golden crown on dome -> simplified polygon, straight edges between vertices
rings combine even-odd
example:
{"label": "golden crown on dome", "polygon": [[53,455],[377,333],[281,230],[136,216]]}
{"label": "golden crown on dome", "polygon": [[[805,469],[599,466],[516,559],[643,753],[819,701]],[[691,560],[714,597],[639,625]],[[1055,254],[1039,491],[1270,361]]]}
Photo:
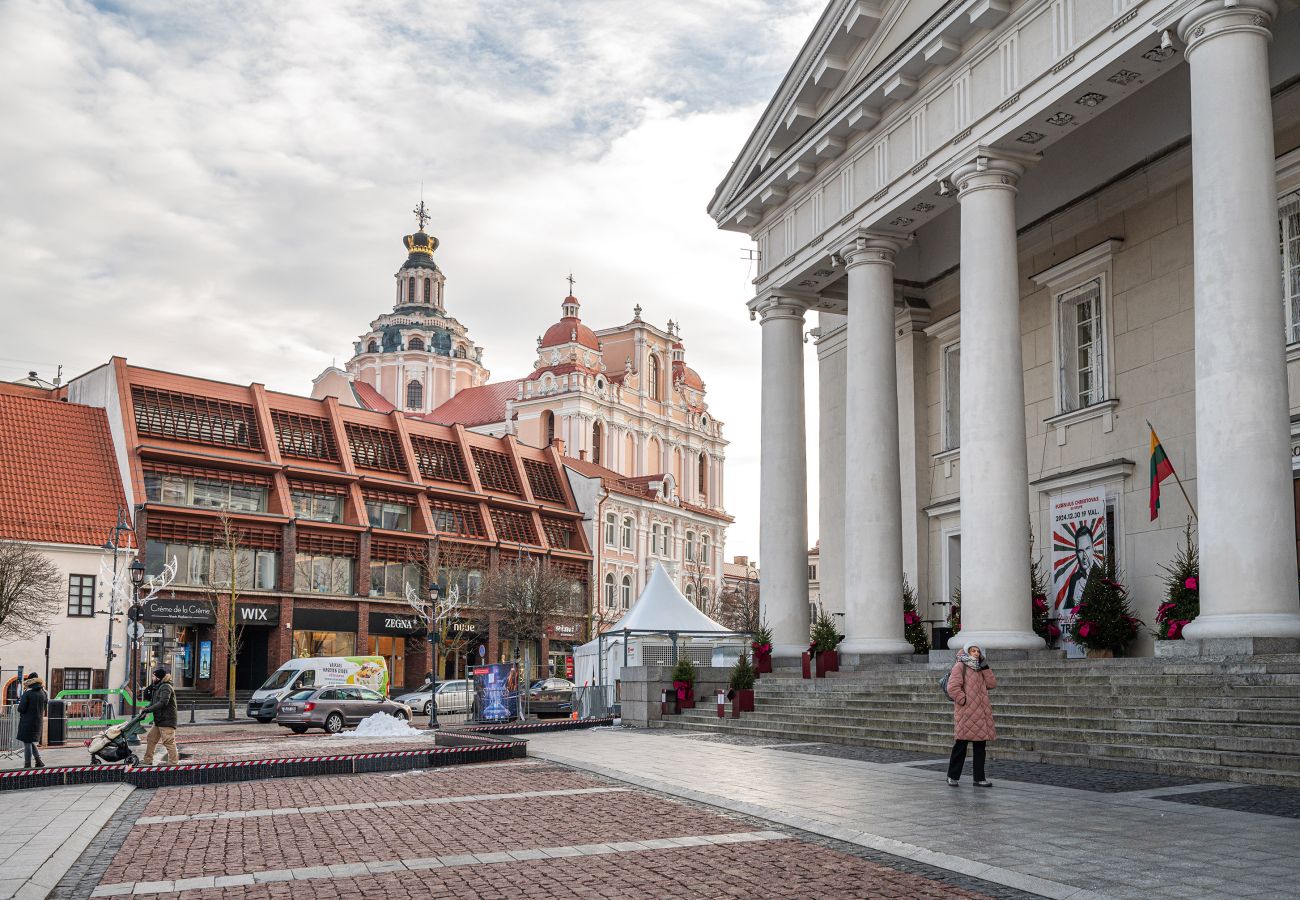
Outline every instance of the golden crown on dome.
{"label": "golden crown on dome", "polygon": [[433,253],[440,244],[437,238],[425,232],[425,226],[431,217],[427,212],[427,207],[422,199],[419,204],[413,211],[417,218],[419,229],[416,233],[404,236],[403,241],[409,255],[414,259],[408,261],[417,261],[421,257],[427,257],[430,265]]}

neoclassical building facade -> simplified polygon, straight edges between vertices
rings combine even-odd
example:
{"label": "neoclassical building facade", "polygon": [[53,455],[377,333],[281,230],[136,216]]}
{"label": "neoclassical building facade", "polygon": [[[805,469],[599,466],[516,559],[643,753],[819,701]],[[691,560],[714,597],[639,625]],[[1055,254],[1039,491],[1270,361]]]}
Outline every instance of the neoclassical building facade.
{"label": "neoclassical building facade", "polygon": [[1294,424],[1300,413],[1300,11],[1265,0],[954,0],[947,2],[832,0],[709,206],[720,227],[751,236],[762,259],[750,310],[762,329],[761,596],[781,656],[806,647],[809,607],[803,341],[814,311],[819,387],[819,592],[826,607],[843,609],[848,657],[906,653],[899,596],[904,574],[936,619],[960,586],[963,632],[991,649],[1040,649],[1030,621],[1030,560],[1052,560],[1056,511],[1085,495],[1097,506],[1095,555],[1116,560],[1141,618],[1153,623],[1163,575],[1193,511],[1169,483],[1157,519],[1149,514],[1148,456],[1154,426],[1194,505],[1201,560],[1201,616],[1184,631],[1189,640],[1298,638]]}

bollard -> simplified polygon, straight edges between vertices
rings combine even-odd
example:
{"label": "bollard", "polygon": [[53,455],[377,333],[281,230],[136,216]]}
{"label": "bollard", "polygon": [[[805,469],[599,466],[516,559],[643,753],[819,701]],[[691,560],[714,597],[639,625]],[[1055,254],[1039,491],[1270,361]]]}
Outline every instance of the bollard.
{"label": "bollard", "polygon": [[720,690],[717,693],[717,718],[725,718],[726,694]]}
{"label": "bollard", "polygon": [[661,690],[661,715],[669,715],[668,702],[668,690]]}
{"label": "bollard", "polygon": [[196,721],[196,714],[197,700],[191,700],[190,719],[190,724],[194,724]]}

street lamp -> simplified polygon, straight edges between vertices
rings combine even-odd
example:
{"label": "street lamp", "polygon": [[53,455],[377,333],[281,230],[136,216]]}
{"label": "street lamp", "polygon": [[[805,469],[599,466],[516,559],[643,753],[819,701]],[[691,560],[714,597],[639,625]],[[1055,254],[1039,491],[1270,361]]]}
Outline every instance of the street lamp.
{"label": "street lamp", "polygon": [[144,565],[137,555],[128,568],[133,597],[133,608],[136,613],[134,630],[135,636],[132,642],[130,682],[131,694],[132,716],[137,714],[137,675],[139,663],[140,634],[143,628],[139,606],[139,591],[145,580],[146,570]]}
{"label": "street lamp", "polygon": [[435,581],[430,583],[428,591],[430,603],[430,613],[428,617],[427,639],[429,643],[431,668],[429,675],[430,685],[430,713],[429,730],[434,730],[438,728],[438,712],[436,695],[438,682],[437,677],[437,651],[438,635],[436,630],[438,606],[441,589],[439,584]]}

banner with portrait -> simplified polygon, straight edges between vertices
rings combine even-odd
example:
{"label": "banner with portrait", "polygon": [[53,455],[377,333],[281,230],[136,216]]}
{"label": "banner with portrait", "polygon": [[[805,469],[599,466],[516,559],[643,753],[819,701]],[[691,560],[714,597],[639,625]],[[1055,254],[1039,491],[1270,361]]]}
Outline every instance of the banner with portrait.
{"label": "banner with portrait", "polygon": [[1051,554],[1052,589],[1051,617],[1057,620],[1062,632],[1062,643],[1070,657],[1085,655],[1069,639],[1066,630],[1082,597],[1089,574],[1096,568],[1104,568],[1107,542],[1106,527],[1106,495],[1103,486],[1056,495],[1051,502],[1052,549]]}

